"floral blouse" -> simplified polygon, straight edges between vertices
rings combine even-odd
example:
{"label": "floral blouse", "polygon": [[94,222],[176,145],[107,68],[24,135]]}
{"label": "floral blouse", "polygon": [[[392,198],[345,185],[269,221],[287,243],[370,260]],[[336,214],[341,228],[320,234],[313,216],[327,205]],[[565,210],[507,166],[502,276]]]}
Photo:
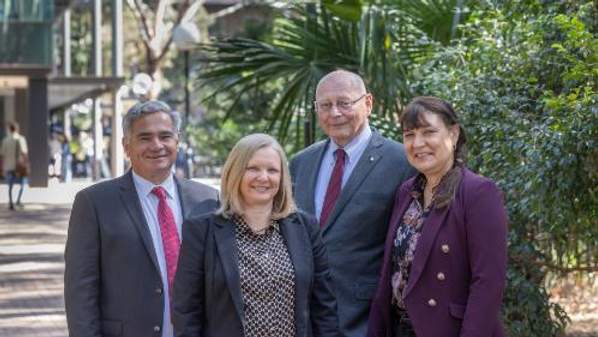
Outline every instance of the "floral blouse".
{"label": "floral blouse", "polygon": [[400,309],[406,309],[403,300],[403,296],[406,289],[412,263],[415,256],[418,241],[420,237],[425,219],[429,213],[429,209],[423,209],[423,189],[425,180],[420,177],[416,183],[411,194],[413,199],[403,217],[399,226],[398,226],[395,238],[393,242],[393,270],[391,279],[392,293],[392,303]]}

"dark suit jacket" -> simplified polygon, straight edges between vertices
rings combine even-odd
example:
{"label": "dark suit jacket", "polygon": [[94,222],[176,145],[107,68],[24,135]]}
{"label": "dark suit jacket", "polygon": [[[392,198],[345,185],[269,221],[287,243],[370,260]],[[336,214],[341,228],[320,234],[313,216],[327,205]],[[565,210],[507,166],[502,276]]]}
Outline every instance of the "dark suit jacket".
{"label": "dark suit jacket", "polygon": [[[132,178],[131,171],[121,177],[94,185],[79,192],[74,201],[69,224],[65,255],[65,304],[70,337],[90,337],[109,336],[140,337],[161,336],[164,303],[162,293],[163,288],[156,256],[151,237]],[[207,186],[186,180],[175,180],[178,188],[183,217],[211,211],[217,207],[217,191]]]}
{"label": "dark suit jacket", "polygon": [[[507,238],[507,216],[503,205],[502,194],[492,181],[463,168],[462,180],[451,205],[439,210],[433,209],[425,221],[415,254],[408,281],[405,302],[409,316],[418,337],[504,337],[499,311],[501,306],[503,289],[505,285],[507,256],[506,248]],[[369,324],[368,337],[392,337],[391,281],[393,241],[402,218],[412,200],[410,193],[414,184],[414,177],[400,187],[386,241],[384,260],[379,285],[372,306]]]}
{"label": "dark suit jacket", "polygon": [[[363,337],[366,332],[370,301],[376,288],[383,254],[383,245],[397,187],[414,173],[405,156],[402,144],[384,138],[374,131],[367,147],[342,190],[336,205],[332,211],[322,232],[323,239],[328,251],[333,280],[338,306],[339,324],[342,336],[353,337]],[[315,189],[322,159],[330,141],[326,140],[316,143],[302,151],[292,161],[290,167],[293,180],[294,196],[299,207],[310,214],[315,214]]]}
{"label": "dark suit jacket", "polygon": [[[206,215],[199,218],[193,219],[186,223],[178,269],[174,285],[174,308],[173,317],[176,337],[243,337],[244,313],[238,266],[238,253],[233,222],[218,215]],[[336,304],[332,291],[325,247],[322,243],[318,227],[314,219],[303,214],[295,213],[279,222],[295,271],[295,322],[298,337],[334,337],[338,335]]]}

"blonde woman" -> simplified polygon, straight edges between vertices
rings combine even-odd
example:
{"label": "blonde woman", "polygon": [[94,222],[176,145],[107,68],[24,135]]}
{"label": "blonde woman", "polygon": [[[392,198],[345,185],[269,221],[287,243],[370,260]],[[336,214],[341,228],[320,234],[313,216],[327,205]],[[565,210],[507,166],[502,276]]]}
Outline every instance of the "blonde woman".
{"label": "blonde woman", "polygon": [[175,335],[181,337],[257,337],[334,336],[338,335],[336,304],[330,285],[330,274],[325,250],[315,218],[297,212],[292,197],[291,181],[284,152],[276,140],[266,134],[254,134],[242,138],[231,151],[224,166],[221,181],[221,206],[218,211],[189,221],[184,233],[174,291],[174,315]]}

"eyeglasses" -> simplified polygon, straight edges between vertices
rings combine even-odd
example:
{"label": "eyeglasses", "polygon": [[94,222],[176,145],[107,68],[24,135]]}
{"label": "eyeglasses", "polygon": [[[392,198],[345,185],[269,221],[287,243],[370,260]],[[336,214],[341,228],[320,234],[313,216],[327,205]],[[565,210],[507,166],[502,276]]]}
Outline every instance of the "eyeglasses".
{"label": "eyeglasses", "polygon": [[346,112],[351,110],[354,104],[355,104],[363,98],[367,96],[367,93],[354,100],[343,100],[345,99],[338,100],[334,103],[329,101],[324,102],[318,101],[314,101],[315,108],[318,113],[326,113],[331,111],[333,106],[336,105],[337,109],[340,111]]}

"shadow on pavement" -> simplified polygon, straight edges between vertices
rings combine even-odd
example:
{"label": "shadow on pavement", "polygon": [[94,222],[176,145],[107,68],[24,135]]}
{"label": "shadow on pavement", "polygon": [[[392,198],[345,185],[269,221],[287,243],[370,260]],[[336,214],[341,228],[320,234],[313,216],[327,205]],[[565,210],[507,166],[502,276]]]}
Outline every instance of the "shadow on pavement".
{"label": "shadow on pavement", "polygon": [[63,337],[67,336],[63,297],[63,281],[64,263],[63,254],[70,208],[69,204],[26,204],[24,209],[9,211],[5,205],[0,205],[0,266],[0,337],[27,336]]}

